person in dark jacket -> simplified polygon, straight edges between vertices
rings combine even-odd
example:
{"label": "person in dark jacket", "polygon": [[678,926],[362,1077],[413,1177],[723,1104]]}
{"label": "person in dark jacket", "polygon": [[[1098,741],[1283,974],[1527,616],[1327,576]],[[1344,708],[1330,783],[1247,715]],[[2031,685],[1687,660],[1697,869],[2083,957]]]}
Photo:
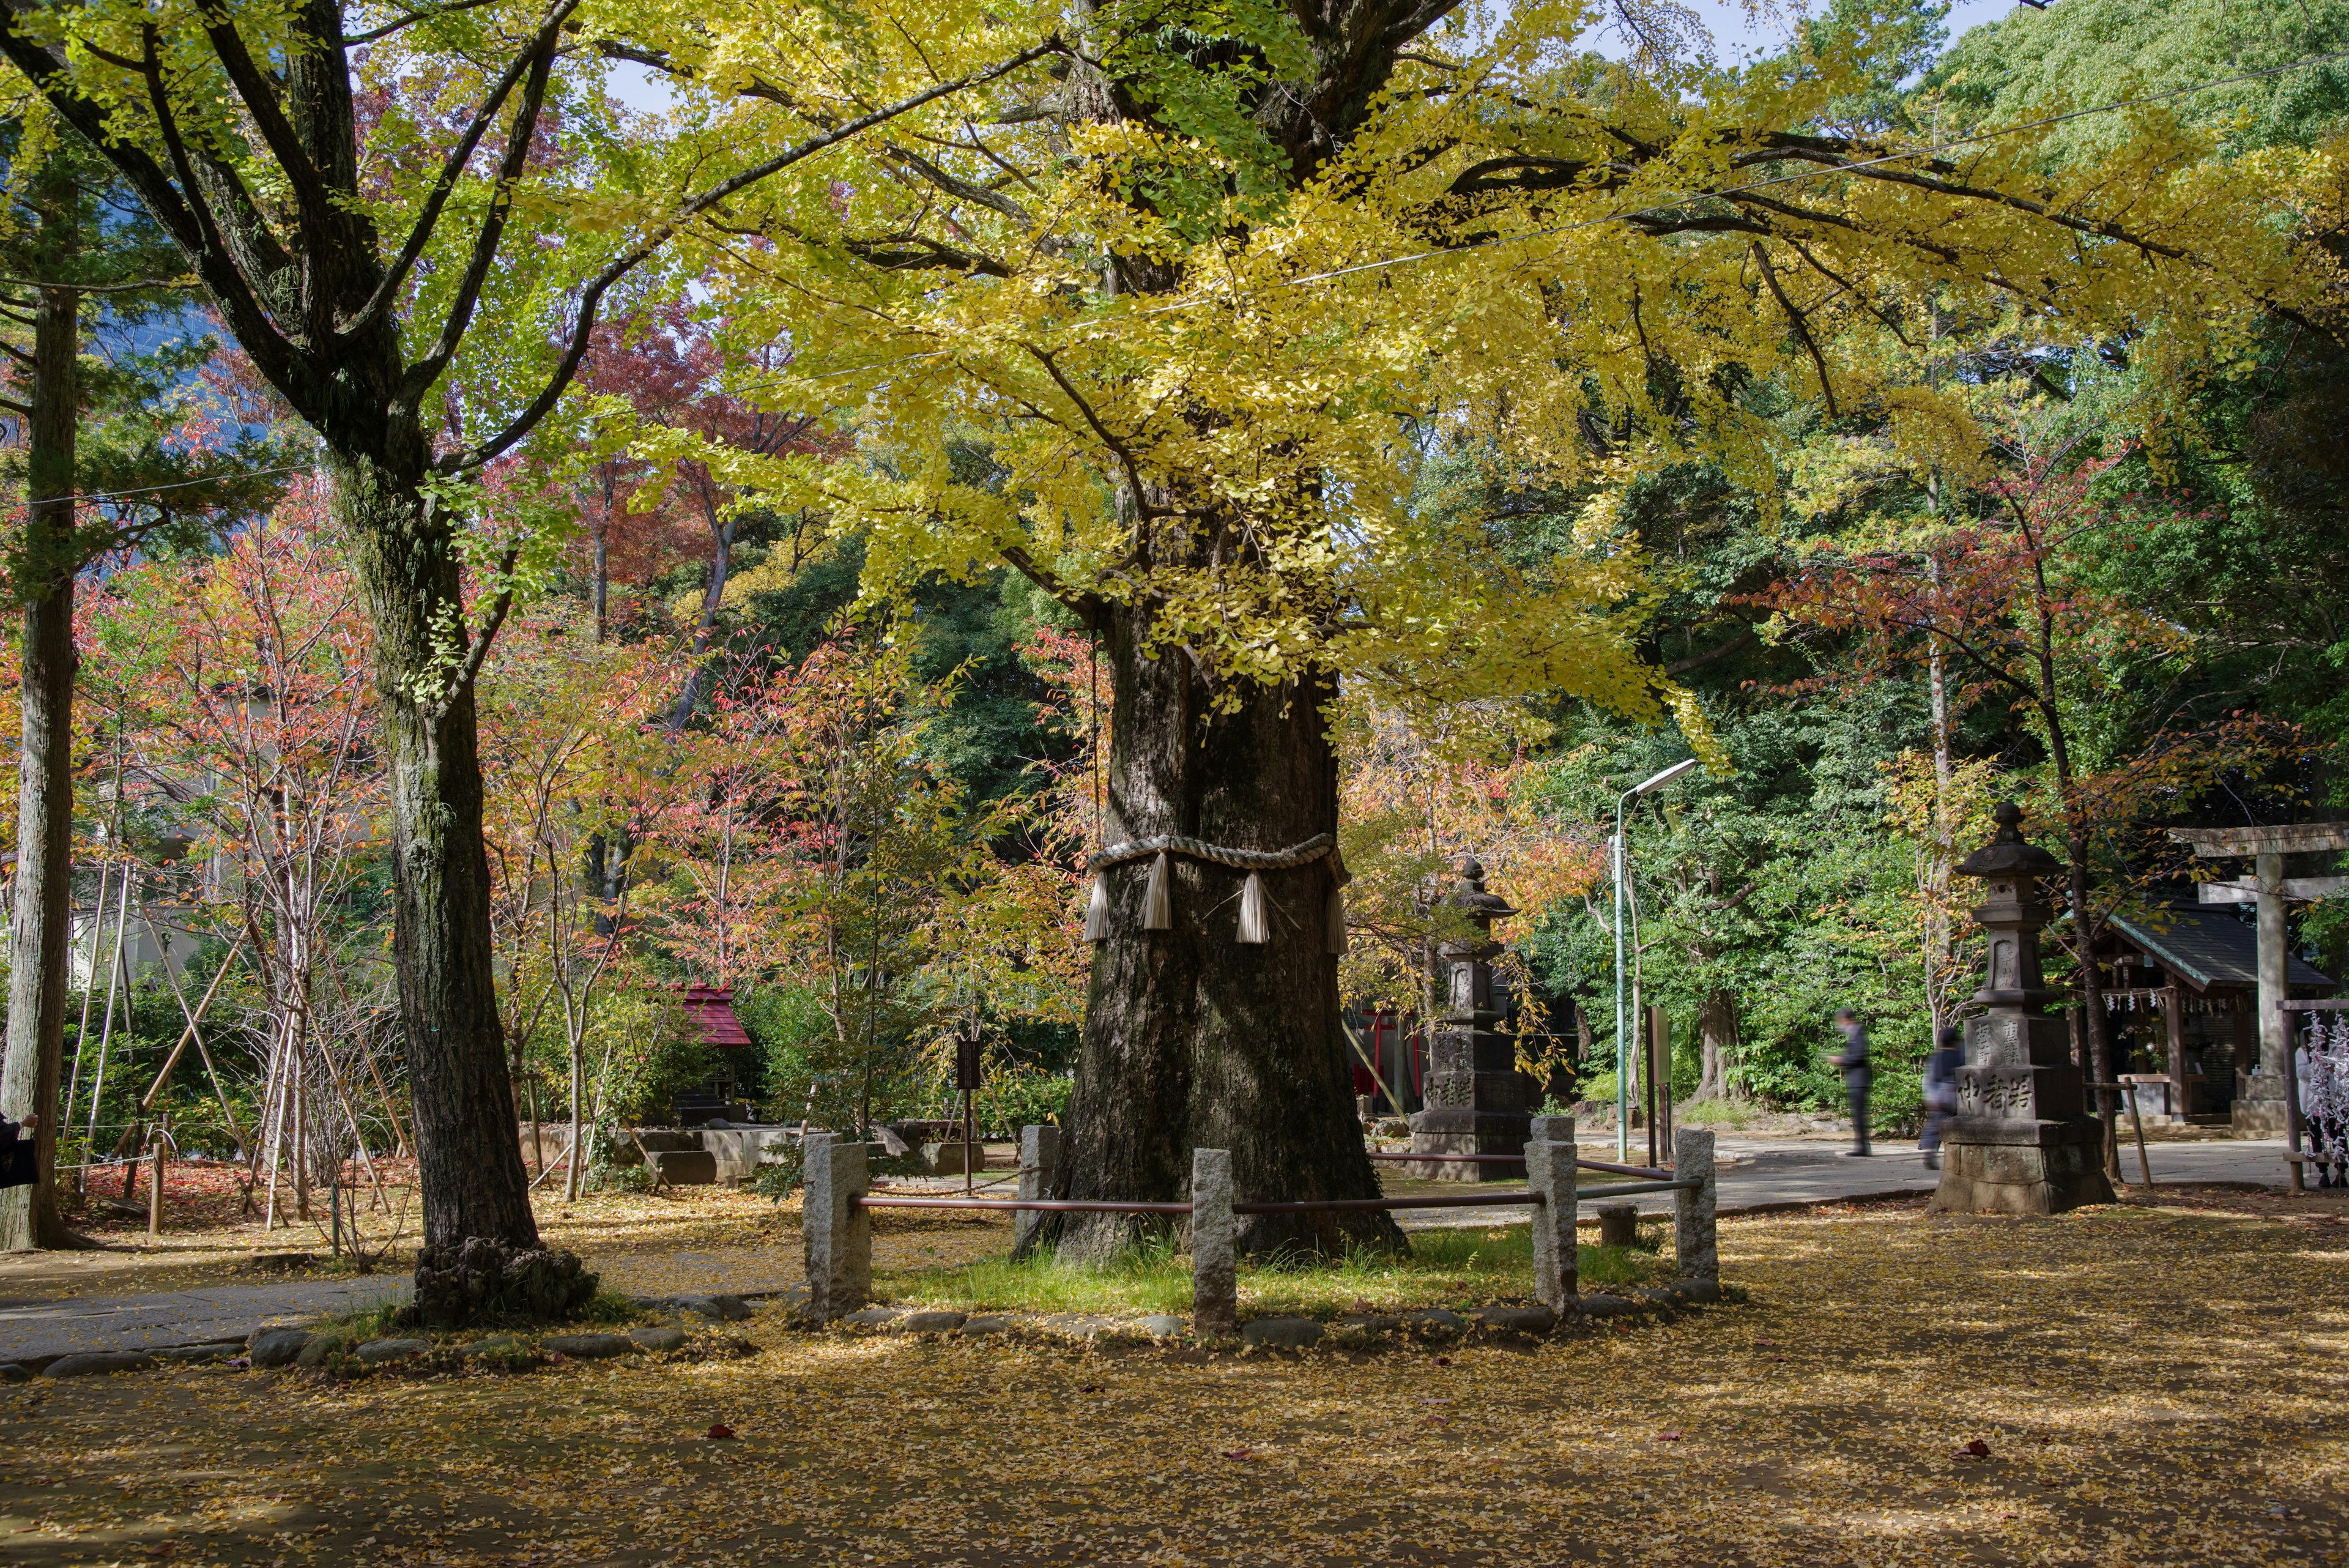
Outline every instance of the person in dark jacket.
{"label": "person in dark jacket", "polygon": [[36,1149],[37,1115],[29,1115],[20,1123],[11,1123],[0,1116],[0,1189],[34,1185],[38,1179]]}
{"label": "person in dark jacket", "polygon": [[1928,1058],[1923,1073],[1924,1128],[1920,1142],[1927,1168],[1940,1168],[1943,1130],[1957,1110],[1956,1072],[1962,1064],[1962,1036],[1958,1029],[1945,1026],[1937,1033],[1935,1049]]}
{"label": "person in dark jacket", "polygon": [[1836,1013],[1836,1022],[1845,1035],[1846,1048],[1831,1064],[1841,1071],[1847,1093],[1856,1146],[1847,1153],[1854,1158],[1869,1156],[1869,1088],[1873,1079],[1868,1043],[1863,1027],[1853,1010],[1842,1009]]}

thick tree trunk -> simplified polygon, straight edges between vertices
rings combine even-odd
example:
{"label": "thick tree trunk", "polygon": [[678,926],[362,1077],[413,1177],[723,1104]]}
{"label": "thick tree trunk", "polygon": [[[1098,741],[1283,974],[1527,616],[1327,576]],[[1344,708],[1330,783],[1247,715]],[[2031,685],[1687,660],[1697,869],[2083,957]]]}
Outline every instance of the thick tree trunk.
{"label": "thick tree trunk", "polygon": [[1744,1096],[1730,1077],[1730,1070],[1739,1041],[1736,993],[1732,990],[1719,987],[1707,994],[1700,1010],[1698,1022],[1702,1054],[1701,1082],[1692,1099],[1740,1100]]}
{"label": "thick tree trunk", "polygon": [[538,1241],[496,1002],[474,693],[457,675],[463,649],[452,644],[463,624],[460,566],[448,523],[426,515],[418,493],[427,454],[420,433],[388,436],[381,457],[332,451],[336,506],[350,536],[378,635],[378,670],[392,808],[396,961],[401,1020],[413,1099],[425,1243],[444,1246],[475,1236],[523,1246]]}
{"label": "thick tree trunk", "polygon": [[[1066,1199],[1178,1201],[1186,1197],[1195,1147],[1231,1151],[1236,1195],[1243,1201],[1376,1197],[1379,1188],[1356,1120],[1337,992],[1337,960],[1326,951],[1324,912],[1335,873],[1329,860],[1263,875],[1272,940],[1247,947],[1236,941],[1243,873],[1176,856],[1172,861],[1173,930],[1143,929],[1150,861],[1131,862],[1107,872],[1111,937],[1095,950],[1079,1068],[1053,1195]],[[1114,607],[1102,611],[1114,695],[1107,841],[1178,833],[1231,848],[1274,851],[1335,830],[1337,771],[1321,710],[1331,692],[1319,682],[1247,691],[1236,711],[1211,712],[1214,693],[1185,649],[1145,654],[1141,615]],[[1240,1216],[1237,1245],[1259,1257],[1284,1247],[1331,1252],[1350,1241],[1402,1246],[1402,1233],[1383,1212]],[[1066,1255],[1101,1259],[1154,1228],[1135,1215],[1053,1214],[1032,1235]]]}
{"label": "thick tree trunk", "polygon": [[0,1249],[65,1246],[75,1241],[57,1213],[55,1179],[63,1027],[67,1003],[67,961],[71,944],[72,708],[78,658],[73,633],[73,594],[78,558],[73,547],[78,337],[76,293],[43,290],[37,306],[28,464],[28,506],[23,546],[12,572],[24,602],[18,841],[12,917],[5,1058],[0,1069],[0,1113],[14,1122],[37,1112],[37,1184],[0,1192]]}

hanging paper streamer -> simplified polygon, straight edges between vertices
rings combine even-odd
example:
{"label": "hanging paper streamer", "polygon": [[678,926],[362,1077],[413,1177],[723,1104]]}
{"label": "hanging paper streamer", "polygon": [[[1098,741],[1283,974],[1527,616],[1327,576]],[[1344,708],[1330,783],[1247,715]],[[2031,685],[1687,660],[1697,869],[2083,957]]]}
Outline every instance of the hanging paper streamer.
{"label": "hanging paper streamer", "polygon": [[1172,918],[1169,855],[1162,849],[1154,860],[1145,892],[1143,929],[1153,931],[1172,930]]}
{"label": "hanging paper streamer", "polygon": [[1097,873],[1092,881],[1083,926],[1083,940],[1091,944],[1105,942],[1109,935],[1108,925],[1109,906],[1104,877]]}
{"label": "hanging paper streamer", "polygon": [[1259,875],[1250,871],[1244,884],[1240,902],[1237,940],[1241,945],[1264,945],[1270,939],[1266,911],[1264,888]]}

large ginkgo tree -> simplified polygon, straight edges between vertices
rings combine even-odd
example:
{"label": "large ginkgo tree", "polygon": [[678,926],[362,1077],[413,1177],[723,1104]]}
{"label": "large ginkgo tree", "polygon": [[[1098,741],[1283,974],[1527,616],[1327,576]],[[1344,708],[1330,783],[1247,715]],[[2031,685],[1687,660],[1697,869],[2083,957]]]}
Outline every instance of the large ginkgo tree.
{"label": "large ginkgo tree", "polygon": [[[2173,357],[2227,352],[2233,325],[2263,308],[2302,315],[2320,274],[2251,192],[2293,185],[2307,166],[2218,171],[2158,105],[2109,109],[2127,131],[2093,170],[2043,160],[2044,125],[2002,125],[1944,145],[1888,89],[1910,67],[1918,23],[1847,6],[1781,56],[1732,73],[1657,49],[1609,65],[1580,41],[1596,26],[1668,39],[1671,16],[1532,2],[1481,15],[1448,0],[1226,7],[1220,30],[1166,26],[1117,61],[1090,52],[1082,11],[1066,19],[1071,57],[958,103],[956,123],[860,141],[823,188],[739,212],[696,238],[750,341],[790,340],[799,357],[764,396],[861,404],[878,463],[798,471],[802,489],[872,531],[869,586],[1009,563],[1080,618],[1113,677],[1114,711],[1089,1005],[1056,1197],[1164,1200],[1185,1190],[1194,1147],[1230,1148],[1244,1199],[1361,1198],[1377,1190],[1354,1121],[1328,913],[1344,868],[1316,849],[1338,826],[1329,707],[1341,685],[1402,707],[1537,691],[1580,699],[1707,738],[1692,702],[1634,656],[1647,564],[1614,522],[1611,495],[1642,468],[1706,452],[1765,497],[1776,489],[1774,416],[1806,400],[1965,466],[1980,448],[1961,407],[1910,373],[1936,308],[2002,313],[2017,344],[2163,320]],[[1500,518],[1414,504],[1423,457],[1447,441],[1538,488],[1588,497],[1570,545],[1529,555]],[[1245,1244],[1258,1251],[1394,1236],[1382,1215],[1328,1211],[1247,1217]],[[1081,1211],[1056,1216],[1039,1236],[1081,1254],[1120,1246],[1141,1220]],[[686,102],[724,77],[721,60],[664,61]]]}

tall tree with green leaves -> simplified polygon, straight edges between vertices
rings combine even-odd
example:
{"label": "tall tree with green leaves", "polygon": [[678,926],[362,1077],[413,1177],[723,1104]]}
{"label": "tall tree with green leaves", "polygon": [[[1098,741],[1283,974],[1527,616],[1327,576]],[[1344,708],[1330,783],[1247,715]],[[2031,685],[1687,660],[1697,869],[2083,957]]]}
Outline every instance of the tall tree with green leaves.
{"label": "tall tree with green leaves", "polygon": [[[22,485],[23,524],[0,542],[11,606],[20,613],[21,738],[5,1062],[0,1069],[0,1113],[16,1120],[37,1113],[37,1185],[0,1192],[0,1248],[63,1246],[72,1240],[57,1211],[54,1169],[71,925],[76,578],[98,558],[157,536],[201,534],[212,519],[265,499],[270,443],[233,426],[193,440],[186,424],[218,425],[174,391],[215,347],[207,334],[166,335],[189,305],[183,260],[96,149],[36,103],[0,126],[7,178],[0,224],[0,343],[9,389],[0,397],[0,416],[17,427],[8,477]],[[91,357],[86,333],[102,321],[114,351]]]}

